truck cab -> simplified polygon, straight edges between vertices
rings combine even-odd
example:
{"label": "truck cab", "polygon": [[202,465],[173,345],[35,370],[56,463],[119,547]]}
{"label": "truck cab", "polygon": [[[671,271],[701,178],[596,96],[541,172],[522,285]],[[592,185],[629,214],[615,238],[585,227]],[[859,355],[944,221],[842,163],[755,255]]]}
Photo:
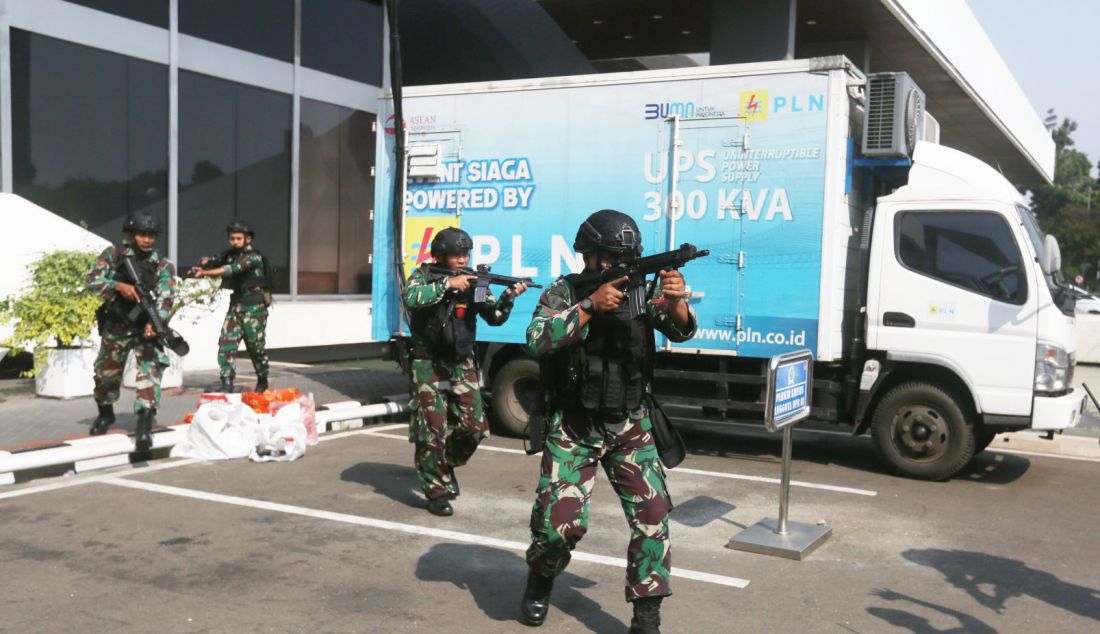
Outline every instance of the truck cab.
{"label": "truck cab", "polygon": [[868,415],[859,425],[871,431],[879,455],[894,468],[905,473],[938,479],[958,470],[1000,432],[1024,429],[1060,429],[1077,424],[1085,397],[1071,388],[1076,348],[1072,298],[1054,279],[1060,264],[1056,240],[1043,237],[1025,199],[993,168],[963,153],[938,145],[918,142],[905,186],[878,200],[874,210],[867,283],[866,330],[868,356],[861,379],[861,393]]}

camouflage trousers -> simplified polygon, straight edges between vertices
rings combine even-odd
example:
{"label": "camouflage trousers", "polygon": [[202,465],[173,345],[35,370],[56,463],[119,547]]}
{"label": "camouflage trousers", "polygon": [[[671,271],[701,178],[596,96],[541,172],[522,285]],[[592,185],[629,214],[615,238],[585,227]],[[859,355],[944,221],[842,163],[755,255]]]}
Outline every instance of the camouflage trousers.
{"label": "camouflage trousers", "polygon": [[146,409],[158,410],[161,394],[161,381],[162,371],[168,364],[167,356],[151,342],[145,339],[138,333],[114,334],[107,332],[102,336],[100,348],[94,366],[94,398],[98,404],[113,404],[118,400],[120,387],[127,358],[131,350],[134,350],[137,373],[136,378],[135,414]]}
{"label": "camouflage trousers", "polygon": [[490,435],[479,386],[478,370],[472,358],[467,358],[452,367],[440,364],[428,359],[412,359],[413,398],[410,403],[411,416],[409,438],[415,445],[414,461],[421,488],[428,499],[434,499],[454,493],[454,468],[465,464],[471,458],[481,441]]}
{"label": "camouflage trousers", "polygon": [[570,560],[572,551],[587,531],[589,504],[595,479],[597,463],[601,464],[619,499],[630,529],[627,557],[625,595],[627,602],[644,597],[671,595],[669,580],[671,566],[668,516],[672,507],[652,436],[649,415],[643,410],[620,424],[607,424],[607,435],[585,422],[576,425],[562,424],[562,413],[557,411],[550,422],[551,428],[542,457],[540,478],[531,518],[532,543],[526,554],[527,564],[541,574],[552,577],[563,572]]}
{"label": "camouflage trousers", "polygon": [[255,371],[258,376],[267,376],[269,369],[269,362],[265,346],[268,307],[261,303],[252,305],[231,304],[228,310],[219,335],[217,359],[221,378],[232,380],[235,376],[234,360],[240,343],[243,338],[247,352],[252,362]]}

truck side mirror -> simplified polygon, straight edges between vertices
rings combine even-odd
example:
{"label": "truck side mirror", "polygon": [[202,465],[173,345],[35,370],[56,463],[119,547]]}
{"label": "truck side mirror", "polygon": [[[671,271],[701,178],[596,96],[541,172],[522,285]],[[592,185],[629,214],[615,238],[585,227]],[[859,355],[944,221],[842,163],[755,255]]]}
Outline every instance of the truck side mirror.
{"label": "truck side mirror", "polygon": [[1053,235],[1047,234],[1044,240],[1044,252],[1040,262],[1041,269],[1045,275],[1052,275],[1061,269],[1061,259],[1060,248],[1057,240]]}

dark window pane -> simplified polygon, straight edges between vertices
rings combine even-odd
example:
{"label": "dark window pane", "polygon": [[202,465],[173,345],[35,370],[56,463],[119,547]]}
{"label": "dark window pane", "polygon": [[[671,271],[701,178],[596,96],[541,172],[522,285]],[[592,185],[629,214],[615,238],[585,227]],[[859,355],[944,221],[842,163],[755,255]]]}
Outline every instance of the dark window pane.
{"label": "dark window pane", "polygon": [[289,62],[293,60],[293,0],[179,0],[179,26],[180,32],[218,43]]}
{"label": "dark window pane", "polygon": [[169,0],[67,0],[73,4],[77,4],[163,28],[169,28]]}
{"label": "dark window pane", "polygon": [[[119,240],[123,218],[131,212],[143,210],[158,216],[167,227],[168,104],[167,67],[19,30],[11,30],[13,192],[73,222],[82,223],[99,235],[113,241]],[[165,250],[166,232],[159,243]]]}
{"label": "dark window pane", "polygon": [[383,11],[380,3],[363,0],[302,0],[301,55],[302,65],[336,75],[378,86],[382,84],[382,65]]}
{"label": "dark window pane", "polygon": [[268,256],[275,268],[275,292],[289,292],[290,143],[291,96],[180,70],[179,81],[180,144],[179,245],[181,263],[189,264],[227,248],[224,227],[234,218],[251,223],[256,232],[256,248]]}
{"label": "dark window pane", "polygon": [[301,99],[301,111],[299,181],[299,221],[298,292],[304,294],[347,293],[371,293],[371,256],[373,241],[373,178],[370,171],[374,160],[374,137],[371,131],[374,115],[308,99]]}
{"label": "dark window pane", "polygon": [[902,214],[899,220],[897,243],[898,256],[902,264],[923,274],[995,299],[1020,305],[1026,300],[1027,290],[1019,249],[1008,227],[1002,218],[992,213],[920,212]]}

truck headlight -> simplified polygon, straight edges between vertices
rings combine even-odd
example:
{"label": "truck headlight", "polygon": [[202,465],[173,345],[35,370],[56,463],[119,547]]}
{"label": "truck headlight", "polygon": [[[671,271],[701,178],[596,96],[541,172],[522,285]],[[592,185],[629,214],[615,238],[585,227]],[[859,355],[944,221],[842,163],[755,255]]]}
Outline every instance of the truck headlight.
{"label": "truck headlight", "polygon": [[1052,344],[1039,343],[1036,347],[1034,390],[1038,393],[1056,393],[1063,392],[1067,389],[1072,378],[1072,356],[1060,347]]}

